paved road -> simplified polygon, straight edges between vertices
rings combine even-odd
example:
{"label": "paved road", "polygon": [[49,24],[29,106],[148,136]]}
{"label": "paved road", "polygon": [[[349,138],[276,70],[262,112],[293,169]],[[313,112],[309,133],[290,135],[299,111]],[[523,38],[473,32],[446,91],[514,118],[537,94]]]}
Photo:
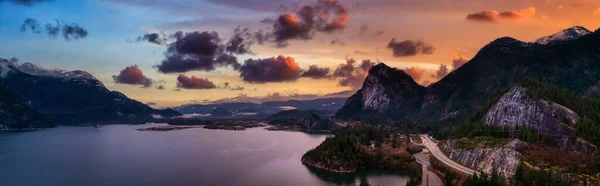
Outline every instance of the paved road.
{"label": "paved road", "polygon": [[413,157],[415,157],[416,161],[422,165],[422,173],[423,171],[421,185],[424,186],[442,186],[443,184],[441,179],[433,172],[428,169],[430,165],[430,161],[428,151],[427,149],[424,149],[424,151],[420,153],[414,154]]}
{"label": "paved road", "polygon": [[450,167],[451,167],[464,173],[470,175],[472,175],[478,173],[474,170],[464,166],[452,160],[443,153],[436,143],[431,140],[427,135],[420,135],[421,138],[423,142],[423,144],[430,152],[435,157],[443,163]]}

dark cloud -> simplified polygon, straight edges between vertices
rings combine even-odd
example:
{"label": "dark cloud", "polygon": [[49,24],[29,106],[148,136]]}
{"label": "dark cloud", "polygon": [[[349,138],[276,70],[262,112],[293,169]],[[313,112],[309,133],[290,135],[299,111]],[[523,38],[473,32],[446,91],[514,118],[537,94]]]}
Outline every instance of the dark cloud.
{"label": "dark cloud", "polygon": [[343,63],[338,66],[334,72],[333,76],[334,75],[336,77],[343,77],[352,76],[356,70],[354,64],[357,62],[353,59],[348,59],[345,64]]}
{"label": "dark cloud", "polygon": [[324,79],[329,78],[331,77],[330,72],[330,68],[323,68],[319,67],[316,65],[311,65],[308,70],[304,71],[301,76],[303,77],[315,79]]}
{"label": "dark cloud", "polygon": [[455,70],[459,68],[465,64],[470,60],[464,56],[454,55],[453,58],[453,70]]}
{"label": "dark cloud", "polygon": [[68,41],[81,39],[87,37],[88,33],[89,32],[75,23],[67,24],[63,22],[56,20],[56,23],[54,24],[49,23],[44,25],[43,28],[36,20],[31,18],[27,18],[23,23],[20,29],[23,33],[29,30],[35,34],[45,34],[52,37],[56,37],[61,34],[63,38]]}
{"label": "dark cloud", "polygon": [[279,16],[273,24],[273,30],[270,35],[274,37],[274,41],[278,47],[286,47],[288,44],[288,40],[311,40],[315,33],[320,32],[329,33],[337,31],[343,31],[348,23],[350,22],[350,17],[346,8],[336,0],[318,0],[316,3],[303,6],[296,14],[286,13]]}
{"label": "dark cloud", "polygon": [[492,10],[488,10],[480,12],[469,14],[467,15],[466,20],[478,22],[489,23],[495,23],[499,20],[501,19],[510,20],[518,20],[523,19],[530,18],[534,16],[536,12],[536,8],[534,7],[529,7],[524,9],[516,11],[507,11],[499,13],[498,11]]}
{"label": "dark cloud", "polygon": [[198,78],[195,76],[188,77],[183,74],[180,74],[177,78],[178,81],[177,86],[178,88],[189,89],[214,89],[218,87],[213,83],[213,82],[206,78]]}
{"label": "dark cloud", "polygon": [[136,38],[136,41],[139,42],[143,41],[154,44],[159,45],[164,45],[168,41],[167,36],[163,33],[147,33],[143,35]]}
{"label": "dark cloud", "polygon": [[238,40],[234,39],[226,44],[222,44],[222,40],[216,32],[198,32],[184,33],[180,31],[172,35],[171,37],[177,40],[169,45],[165,54],[165,58],[159,65],[155,66],[161,73],[181,73],[195,70],[202,71],[213,71],[217,67],[232,66],[235,70],[240,67],[236,57],[231,54],[234,53],[238,54],[240,53],[249,52],[246,43]]}
{"label": "dark cloud", "polygon": [[336,45],[345,46],[346,44],[346,42],[338,39],[334,39],[329,43],[332,45]]}
{"label": "dark cloud", "polygon": [[0,3],[5,2],[11,2],[15,4],[29,6],[31,6],[38,3],[47,2],[51,2],[54,0],[0,0]]}
{"label": "dark cloud", "polygon": [[360,66],[361,70],[365,72],[368,72],[371,68],[372,67],[376,65],[376,63],[369,60],[363,60]]}
{"label": "dark cloud", "polygon": [[157,105],[157,103],[155,102],[149,102],[145,104],[152,106]]}
{"label": "dark cloud", "polygon": [[419,67],[408,67],[410,68],[406,68],[402,69],[405,73],[412,77],[415,82],[419,82],[425,74],[426,70]]}
{"label": "dark cloud", "polygon": [[446,76],[449,72],[449,68],[448,70],[447,65],[441,64],[438,70],[436,72],[434,76],[433,74],[433,77],[439,80],[440,80]]}
{"label": "dark cloud", "polygon": [[245,82],[254,83],[281,82],[291,82],[295,81],[300,78],[301,70],[294,58],[281,55],[277,57],[256,60],[252,59],[246,60],[244,64],[239,68],[240,76]]}
{"label": "dark cloud", "polygon": [[369,60],[363,60],[360,65],[356,66],[356,61],[353,59],[349,59],[344,63],[340,64],[336,69],[333,74],[334,78],[339,78],[338,86],[343,86],[350,87],[354,89],[360,89],[364,81],[368,74],[369,69],[377,64]]}
{"label": "dark cloud", "polygon": [[497,21],[499,15],[497,11],[481,11],[483,12],[471,13],[473,14],[468,14],[466,18],[467,20],[479,22],[486,22],[493,23]]}
{"label": "dark cloud", "polygon": [[387,48],[392,50],[395,57],[400,57],[415,56],[421,54],[431,54],[435,51],[434,47],[420,40],[415,41],[411,40],[406,40],[401,42],[397,42],[395,38],[390,41],[390,42],[387,47]]}
{"label": "dark cloud", "polygon": [[151,87],[153,84],[153,80],[144,76],[142,71],[136,66],[129,66],[125,68],[125,69],[121,71],[119,75],[113,75],[112,77],[114,82],[120,84],[140,85],[144,85],[145,88]]}
{"label": "dark cloud", "polygon": [[252,39],[253,35],[254,34],[250,33],[248,28],[244,28],[238,27],[234,29],[234,33],[230,40],[226,43],[225,47],[225,51],[231,54],[236,54],[240,55],[247,54],[253,54],[253,53],[250,49],[254,42]]}

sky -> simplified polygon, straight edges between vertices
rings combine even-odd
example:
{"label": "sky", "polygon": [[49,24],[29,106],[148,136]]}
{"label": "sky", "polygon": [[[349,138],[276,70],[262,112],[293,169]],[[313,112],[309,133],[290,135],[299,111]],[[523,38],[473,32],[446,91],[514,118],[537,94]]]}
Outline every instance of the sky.
{"label": "sky", "polygon": [[[532,41],[578,24],[594,32],[600,25],[600,0],[336,0],[172,0],[0,0],[0,58],[18,58],[21,63],[30,62],[49,69],[82,70],[87,71],[103,82],[108,89],[122,92],[132,98],[156,107],[164,107],[234,98],[240,100],[261,97],[260,101],[276,98],[308,98],[328,96],[345,90],[345,95],[359,89],[370,66],[381,63],[404,70],[417,82],[425,86],[438,80],[476,55],[479,49],[497,38],[508,36],[524,41]],[[35,20],[43,29],[20,29],[28,18]],[[42,27],[48,23],[60,32],[50,33]],[[143,37],[156,32],[156,38]]]}

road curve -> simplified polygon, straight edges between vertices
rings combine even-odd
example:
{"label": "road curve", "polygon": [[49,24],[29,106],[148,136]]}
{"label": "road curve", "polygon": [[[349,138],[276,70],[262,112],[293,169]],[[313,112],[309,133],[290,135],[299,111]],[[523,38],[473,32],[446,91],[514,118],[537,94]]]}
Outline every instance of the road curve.
{"label": "road curve", "polygon": [[432,155],[443,163],[450,167],[451,167],[466,174],[471,175],[477,174],[477,171],[474,170],[464,166],[452,160],[443,153],[440,149],[435,142],[431,141],[431,139],[426,135],[420,135],[421,138],[423,142],[422,144],[429,150]]}

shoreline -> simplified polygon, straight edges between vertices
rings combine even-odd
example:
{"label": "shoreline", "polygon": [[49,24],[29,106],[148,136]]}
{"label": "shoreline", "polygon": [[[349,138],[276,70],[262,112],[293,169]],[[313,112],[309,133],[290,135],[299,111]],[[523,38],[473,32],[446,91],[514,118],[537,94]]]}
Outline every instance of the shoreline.
{"label": "shoreline", "polygon": [[302,164],[323,170],[334,173],[354,173],[358,171],[356,170],[338,170],[327,168],[316,163],[311,162],[306,160],[303,158],[301,160]]}

